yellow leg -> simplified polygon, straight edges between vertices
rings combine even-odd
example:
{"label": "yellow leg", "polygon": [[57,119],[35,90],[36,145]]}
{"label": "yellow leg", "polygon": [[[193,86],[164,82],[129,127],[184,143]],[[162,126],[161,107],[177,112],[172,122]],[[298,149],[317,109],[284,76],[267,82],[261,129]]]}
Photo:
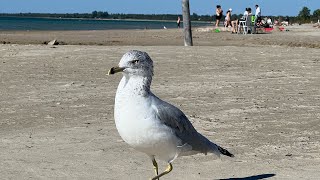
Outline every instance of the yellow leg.
{"label": "yellow leg", "polygon": [[155,173],[156,177],[158,174],[158,165],[155,159],[152,159],[152,161]]}
{"label": "yellow leg", "polygon": [[171,172],[173,168],[173,167],[171,163],[169,163],[167,169],[165,171],[158,175],[152,178],[152,180],[156,180],[165,175]]}

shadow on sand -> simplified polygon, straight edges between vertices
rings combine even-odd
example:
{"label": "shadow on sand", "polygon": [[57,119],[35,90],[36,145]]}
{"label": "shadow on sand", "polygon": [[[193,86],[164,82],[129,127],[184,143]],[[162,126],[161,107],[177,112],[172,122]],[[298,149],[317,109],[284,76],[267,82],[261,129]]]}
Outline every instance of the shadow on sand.
{"label": "shadow on sand", "polygon": [[235,178],[219,179],[220,180],[257,180],[266,179],[274,176],[277,174],[260,174],[262,175],[257,175],[246,177],[239,178]]}

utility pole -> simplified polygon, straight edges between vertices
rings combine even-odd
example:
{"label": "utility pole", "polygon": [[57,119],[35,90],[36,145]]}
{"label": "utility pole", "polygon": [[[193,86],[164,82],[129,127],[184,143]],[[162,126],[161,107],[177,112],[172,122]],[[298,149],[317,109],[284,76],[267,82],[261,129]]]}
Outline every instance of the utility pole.
{"label": "utility pole", "polygon": [[183,18],[184,35],[184,45],[187,46],[193,46],[192,35],[191,26],[190,15],[189,0],[182,0],[182,4]]}

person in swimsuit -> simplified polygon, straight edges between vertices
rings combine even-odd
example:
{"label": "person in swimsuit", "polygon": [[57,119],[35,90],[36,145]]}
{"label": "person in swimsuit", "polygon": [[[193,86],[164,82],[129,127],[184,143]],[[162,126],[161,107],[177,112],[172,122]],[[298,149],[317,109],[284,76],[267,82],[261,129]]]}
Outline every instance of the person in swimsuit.
{"label": "person in swimsuit", "polygon": [[230,26],[232,26],[231,23],[231,15],[232,9],[229,9],[226,14],[225,21],[224,23],[226,24],[224,24],[226,29]]}
{"label": "person in swimsuit", "polygon": [[216,8],[216,22],[215,27],[217,28],[218,27],[223,14],[223,10],[222,10],[220,5],[217,5]]}

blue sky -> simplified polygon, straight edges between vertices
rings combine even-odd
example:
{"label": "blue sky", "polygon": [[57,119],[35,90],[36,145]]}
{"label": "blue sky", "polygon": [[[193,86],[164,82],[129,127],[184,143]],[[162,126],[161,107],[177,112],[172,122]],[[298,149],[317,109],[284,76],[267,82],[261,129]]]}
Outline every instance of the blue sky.
{"label": "blue sky", "polygon": [[[0,0],[0,13],[18,13],[22,12],[57,13],[78,13],[88,12],[90,13],[95,10],[102,11],[106,11],[110,13],[124,13],[147,14],[181,14],[181,0]],[[228,8],[233,8],[233,13],[238,14],[243,13],[245,7],[251,7],[253,10],[255,4],[259,4],[262,10],[262,15],[283,15],[296,16],[302,8],[304,6],[308,7],[311,11],[312,14],[315,9],[320,9],[320,0],[190,0],[190,5],[191,13],[204,14],[208,14],[212,15],[217,4],[221,5],[225,13]]]}

